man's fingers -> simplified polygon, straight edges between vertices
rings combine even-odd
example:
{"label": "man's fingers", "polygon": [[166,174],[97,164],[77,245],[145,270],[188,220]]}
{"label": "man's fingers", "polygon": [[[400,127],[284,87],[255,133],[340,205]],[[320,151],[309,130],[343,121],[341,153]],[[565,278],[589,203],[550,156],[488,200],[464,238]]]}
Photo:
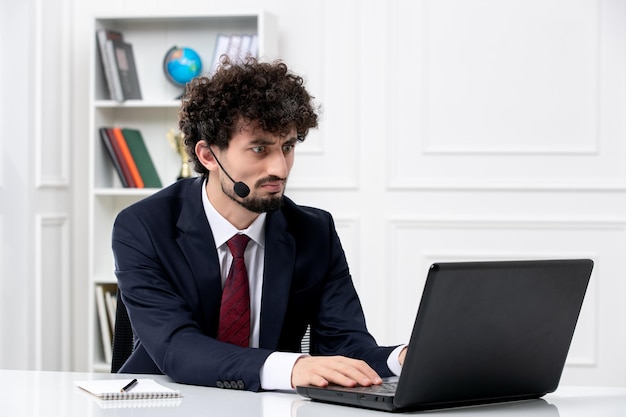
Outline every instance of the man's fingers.
{"label": "man's fingers", "polygon": [[294,366],[292,374],[292,386],[303,385],[326,386],[330,383],[345,386],[353,386],[358,385],[368,386],[374,384],[380,384],[382,381],[376,372],[363,361],[337,356],[329,357],[304,357],[299,359]]}
{"label": "man's fingers", "polygon": [[335,382],[335,378],[342,380],[351,385],[353,382],[363,386],[367,386],[378,383],[377,380],[381,380],[378,375],[365,361],[351,359],[343,357],[334,357],[337,368],[333,369],[333,376],[335,377],[332,382]]}

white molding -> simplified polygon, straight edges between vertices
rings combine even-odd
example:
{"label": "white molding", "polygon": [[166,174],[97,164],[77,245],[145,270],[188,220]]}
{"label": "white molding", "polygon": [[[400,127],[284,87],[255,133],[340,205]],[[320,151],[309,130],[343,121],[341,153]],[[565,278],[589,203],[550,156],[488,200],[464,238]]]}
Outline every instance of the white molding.
{"label": "white molding", "polygon": [[[428,113],[429,109],[428,103],[430,95],[427,87],[429,74],[427,66],[430,61],[430,53],[433,49],[427,43],[429,38],[427,31],[430,23],[428,19],[433,16],[428,15],[429,5],[437,2],[425,0],[424,4],[423,27],[424,33],[423,38],[424,42],[422,60],[423,67],[421,72],[426,75],[423,77],[422,112],[421,134],[422,154],[427,155],[538,155],[553,155],[557,156],[570,155],[599,155],[601,130],[600,126],[601,116],[600,110],[601,102],[601,58],[600,53],[602,46],[602,33],[600,0],[595,2],[595,19],[591,20],[595,25],[595,37],[591,52],[595,55],[595,60],[592,73],[596,77],[592,80],[595,87],[593,111],[593,125],[594,135],[590,138],[584,138],[588,141],[576,147],[571,147],[569,142],[556,146],[551,146],[518,144],[511,147],[494,145],[489,148],[472,144],[455,144],[448,146],[443,146],[431,142],[428,132],[428,126],[430,118]],[[567,1],[563,1],[562,7],[567,7]],[[516,126],[511,126],[510,131],[514,130]]]}
{"label": "white molding", "polygon": [[102,13],[98,13],[96,18],[100,21],[113,20],[111,21],[123,20],[130,23],[155,22],[162,21],[167,22],[178,21],[199,20],[214,19],[219,20],[223,18],[254,18],[267,12],[263,9],[252,8],[223,10],[221,9],[214,13],[205,11],[200,13],[189,13],[188,9],[182,12],[178,11],[171,12],[168,10],[150,10],[150,14],[143,10],[139,12],[131,10],[126,11],[122,13],[112,13],[108,14]]}
{"label": "white molding", "polygon": [[506,180],[496,179],[489,181],[478,181],[474,179],[428,181],[430,182],[409,179],[405,180],[393,179],[390,177],[387,182],[387,189],[395,191],[417,191],[430,190],[453,191],[535,191],[568,192],[572,191],[585,192],[622,192],[626,191],[626,179],[600,181],[602,180],[587,181],[583,182],[575,180],[567,181],[566,180],[524,181],[513,179]]}
{"label": "white molding", "polygon": [[360,279],[361,251],[361,245],[360,216],[355,214],[353,215],[347,215],[333,216],[336,230],[340,238],[343,249],[344,249],[354,284],[358,289],[362,284]]}
{"label": "white molding", "polygon": [[[60,94],[50,98],[50,102],[59,102],[59,106],[55,108],[46,105],[43,86],[46,82],[44,75],[45,69],[51,67],[43,61],[44,51],[47,47],[46,40],[50,35],[44,31],[44,20],[51,19],[59,19],[62,23],[57,26],[60,32],[61,43],[60,48],[61,56],[59,60],[61,72],[59,83],[59,91],[63,93],[70,90],[71,55],[69,49],[72,25],[66,24],[71,14],[67,0],[61,1],[61,7],[56,3],[46,3],[41,0],[34,0],[34,56],[34,122],[35,184],[36,188],[61,187],[69,187],[70,121],[70,94]],[[60,151],[56,153],[54,161],[59,172],[55,173],[43,172],[44,164],[44,158],[50,158],[45,152],[46,147],[59,147]],[[49,131],[49,127],[43,125],[44,112],[53,112],[61,127],[59,132]],[[57,11],[58,16],[49,16],[50,10]],[[55,45],[51,46],[56,49]]]}
{"label": "white molding", "polygon": [[[626,190],[626,177],[602,172],[595,178],[577,178],[569,174],[578,172],[574,163],[563,164],[563,157],[577,158],[577,165],[598,164],[603,149],[606,155],[609,151],[601,140],[606,131],[607,118],[604,114],[609,112],[606,95],[608,82],[615,78],[606,73],[607,62],[602,61],[602,54],[608,47],[607,32],[613,29],[603,21],[603,12],[600,0],[588,5],[595,12],[588,22],[587,29],[596,35],[587,49],[590,63],[588,92],[594,99],[593,111],[589,116],[591,134],[587,137],[581,138],[584,143],[572,145],[565,141],[560,144],[539,144],[526,146],[523,142],[510,146],[470,144],[456,142],[448,146],[429,143],[426,126],[429,120],[425,99],[429,93],[429,24],[429,8],[437,2],[424,1],[413,6],[389,4],[390,20],[398,23],[390,26],[390,38],[387,59],[391,83],[388,95],[388,136],[392,139],[387,158],[387,190],[394,190],[569,190]],[[481,156],[489,158],[508,157],[519,157],[511,160],[514,170],[502,169],[503,164],[494,164],[497,174],[493,176],[483,172],[472,174],[472,169],[464,169],[451,161],[461,161],[470,167],[489,163],[491,159],[479,158]],[[561,173],[545,168],[546,174],[538,178],[529,178],[526,174],[526,165],[532,170],[537,166],[537,158],[548,157],[546,164],[563,165],[565,170]],[[409,159],[397,160],[403,151],[402,141],[412,143],[410,152],[416,154],[415,161],[416,168],[412,170]],[[434,170],[429,175],[428,168],[418,168],[424,161],[431,166],[451,166],[448,170]],[[408,38],[412,39],[411,59],[402,48]],[[406,82],[409,72],[407,65],[411,68],[414,83]],[[414,21],[415,25],[409,25],[407,14]],[[619,164],[614,158],[609,161],[613,166]],[[403,173],[396,170],[401,163]],[[415,95],[416,101],[409,101]],[[617,56],[619,52],[610,52]]]}
{"label": "white molding", "polygon": [[576,148],[549,147],[539,148],[515,148],[513,147],[506,149],[471,147],[466,147],[446,148],[442,146],[424,146],[421,154],[429,156],[548,156],[555,157],[578,156],[600,156],[600,151],[599,138],[596,136],[593,146]]}
{"label": "white molding", "polygon": [[330,177],[326,178],[321,181],[314,181],[313,179],[303,180],[299,178],[290,179],[288,183],[287,194],[291,191],[336,191],[340,190],[349,191],[355,191],[359,190],[359,185],[353,182],[351,178],[342,177],[336,176],[338,177]]}
{"label": "white molding", "polygon": [[[320,2],[319,33],[324,34],[321,38],[323,55],[321,55],[316,72],[319,85],[324,86],[321,92],[312,91],[314,87],[307,83],[307,89],[316,97],[315,103],[322,101],[325,106],[320,113],[318,130],[310,131],[309,136],[303,144],[298,145],[295,172],[289,183],[291,188],[304,190],[327,189],[355,190],[359,188],[360,156],[359,138],[361,134],[361,111],[359,106],[361,77],[359,65],[362,61],[359,45],[361,26],[360,19],[344,19],[344,9],[349,10],[345,14],[352,16],[360,16],[361,3],[355,0],[340,3]],[[326,27],[338,27],[333,21],[342,20],[344,27],[344,33],[341,37],[334,31],[325,30]],[[311,72],[303,73],[306,82]],[[333,110],[332,105],[338,106]]]}
{"label": "white molding", "polygon": [[[312,191],[335,191],[339,190],[352,191],[359,190],[360,186],[357,173],[348,173],[341,172],[341,167],[325,160],[323,156],[314,156],[319,164],[318,172],[299,165],[294,163],[294,170],[291,171],[288,182],[287,189],[295,191],[301,190]],[[327,173],[325,176],[320,175],[316,176],[314,172]],[[355,171],[358,170],[358,159],[355,164]],[[355,158],[359,158],[355,154]],[[302,175],[298,174],[302,171]]]}
{"label": "white molding", "polygon": [[[390,286],[389,305],[405,305],[397,296],[402,293],[420,291],[423,283],[420,279],[425,279],[428,266],[437,261],[508,260],[533,259],[592,258],[596,265],[590,282],[572,346],[566,367],[587,367],[600,368],[600,338],[605,336],[599,334],[601,297],[608,294],[600,292],[600,287],[608,285],[607,269],[602,267],[609,259],[593,243],[556,248],[552,246],[535,247],[526,242],[520,250],[496,246],[490,241],[488,245],[479,245],[462,251],[452,245],[450,249],[441,249],[441,243],[433,250],[416,248],[412,262],[417,268],[416,274],[417,280],[407,281],[415,288],[406,288],[407,282],[403,283],[392,280]],[[460,234],[484,231],[529,230],[538,230],[537,240],[541,240],[540,232],[553,233],[577,231],[615,231],[626,237],[626,219],[594,219],[584,218],[564,220],[558,219],[527,219],[521,218],[492,220],[477,218],[457,218],[453,219],[408,217],[387,217],[388,250],[387,254],[388,270],[392,276],[400,276],[401,272],[394,257],[398,244],[396,234],[403,230],[415,230],[416,235],[421,230],[458,230]],[[397,316],[400,312],[396,311],[391,314]]]}
{"label": "white molding", "polygon": [[626,219],[586,218],[572,218],[568,219],[556,218],[523,218],[523,217],[500,219],[496,219],[476,217],[432,217],[410,216],[387,216],[387,222],[391,225],[403,225],[424,228],[434,228],[438,229],[445,228],[509,228],[514,226],[518,227],[521,225],[536,228],[548,226],[554,228],[569,230],[573,228],[598,229],[626,229]]}
{"label": "white molding", "polygon": [[[597,288],[599,278],[597,272],[590,281],[585,297],[584,306],[578,322],[572,346],[575,347],[576,340],[590,340],[590,351],[587,355],[583,354],[575,355],[570,352],[566,362],[566,367],[598,367],[598,335],[599,321],[598,306],[600,302]],[[596,253],[566,251],[562,252],[550,251],[502,252],[495,253],[491,251],[459,252],[451,251],[449,252],[422,252],[422,256],[426,264],[431,264],[435,262],[478,261],[488,260],[493,261],[521,260],[532,259],[582,259],[586,258],[593,259],[597,265],[600,261],[600,256]]]}
{"label": "white molding", "polygon": [[[49,341],[43,340],[44,319],[49,312],[44,311],[44,278],[48,284],[52,280],[56,280],[55,285],[60,286],[60,293],[65,295],[65,299],[57,300],[58,313],[61,318],[56,325],[55,331],[58,335],[57,339],[60,344],[61,359],[56,365],[61,366],[61,370],[70,370],[71,321],[70,306],[72,300],[70,278],[70,241],[69,218],[66,213],[49,213],[47,214],[36,214],[35,219],[35,269],[34,292],[34,332],[33,337],[35,349],[35,370],[44,370],[44,349],[49,347]],[[46,229],[57,231],[59,240],[56,250],[61,254],[58,264],[59,269],[55,271],[46,264],[44,254],[44,233]]]}

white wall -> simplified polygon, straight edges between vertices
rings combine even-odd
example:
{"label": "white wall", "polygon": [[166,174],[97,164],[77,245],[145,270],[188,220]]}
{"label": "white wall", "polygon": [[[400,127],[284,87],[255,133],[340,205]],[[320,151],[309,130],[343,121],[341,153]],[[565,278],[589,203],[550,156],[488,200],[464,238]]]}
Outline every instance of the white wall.
{"label": "white wall", "polygon": [[[24,186],[27,181],[28,175],[20,161],[23,151],[29,149],[28,137],[29,129],[21,130],[29,124],[29,117],[25,112],[17,110],[27,106],[29,90],[26,73],[16,84],[14,70],[6,64],[3,57],[0,68],[0,136],[2,143],[0,162],[0,234],[2,238],[2,245],[0,249],[0,332],[2,340],[0,344],[0,364],[5,367],[8,362],[5,358],[13,358],[16,366],[28,366],[28,356],[22,354],[28,340],[27,329],[27,310],[25,301],[29,296],[29,289],[26,242],[23,236],[28,221],[24,217],[28,192]],[[29,4],[25,2],[17,3],[0,2],[0,55],[6,57],[14,50],[28,50],[29,35],[27,13]],[[20,131],[19,150],[12,132],[18,133],[18,125]],[[23,57],[26,63],[31,63],[28,55]],[[10,46],[8,39],[14,36],[14,42]]]}
{"label": "white wall", "polygon": [[67,1],[47,2],[40,0],[29,0],[21,2],[0,1],[0,104],[0,136],[2,143],[0,155],[0,232],[2,239],[0,266],[0,368],[57,370],[70,368],[71,346],[71,258],[70,243],[71,213],[70,166],[71,161],[69,128],[71,121],[69,110],[70,94],[69,29],[70,11]]}
{"label": "white wall", "polygon": [[[626,286],[626,171],[624,142],[626,105],[626,3],[621,0],[325,0],[312,2],[232,0],[227,5],[217,1],[74,1],[66,13],[73,22],[73,39],[62,47],[70,52],[72,81],[68,94],[72,104],[74,223],[72,249],[74,304],[72,369],[86,369],[86,315],[85,254],[85,178],[87,146],[88,67],[93,15],[202,13],[212,10],[264,9],[278,16],[281,57],[307,80],[308,87],[324,106],[321,128],[300,147],[288,192],[299,203],[323,207],[334,213],[372,331],[381,344],[406,341],[428,264],[436,260],[573,257],[593,257],[597,262],[563,379],[563,384],[626,385],[626,330],[624,326]],[[5,246],[7,226],[3,223]]]}

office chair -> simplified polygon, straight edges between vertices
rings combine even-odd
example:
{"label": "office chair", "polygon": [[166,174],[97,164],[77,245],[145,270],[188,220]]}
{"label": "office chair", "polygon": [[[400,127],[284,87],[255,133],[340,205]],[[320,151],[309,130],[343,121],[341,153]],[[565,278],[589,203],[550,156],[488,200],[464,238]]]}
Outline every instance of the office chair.
{"label": "office chair", "polygon": [[134,334],[131,326],[126,307],[121,298],[121,292],[118,288],[117,293],[117,300],[115,321],[112,348],[112,352],[111,373],[117,373],[128,358],[132,354],[134,347]]}
{"label": "office chair", "polygon": [[[134,335],[125,305],[122,300],[121,296],[121,292],[118,287],[117,294],[117,301],[115,322],[112,346],[112,352],[111,373],[117,373],[128,358],[132,354],[134,347]],[[301,352],[312,354],[315,352],[315,346],[311,341],[310,326],[308,326],[301,342]]]}

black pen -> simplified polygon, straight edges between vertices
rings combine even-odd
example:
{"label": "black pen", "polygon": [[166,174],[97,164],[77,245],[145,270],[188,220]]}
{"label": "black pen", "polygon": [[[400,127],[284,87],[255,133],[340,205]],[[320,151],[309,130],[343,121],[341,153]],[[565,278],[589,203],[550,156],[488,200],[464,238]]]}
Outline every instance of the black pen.
{"label": "black pen", "polygon": [[134,379],[131,381],[126,385],[122,388],[121,387],[120,392],[125,392],[129,390],[136,384],[137,384],[138,380],[136,379]]}

